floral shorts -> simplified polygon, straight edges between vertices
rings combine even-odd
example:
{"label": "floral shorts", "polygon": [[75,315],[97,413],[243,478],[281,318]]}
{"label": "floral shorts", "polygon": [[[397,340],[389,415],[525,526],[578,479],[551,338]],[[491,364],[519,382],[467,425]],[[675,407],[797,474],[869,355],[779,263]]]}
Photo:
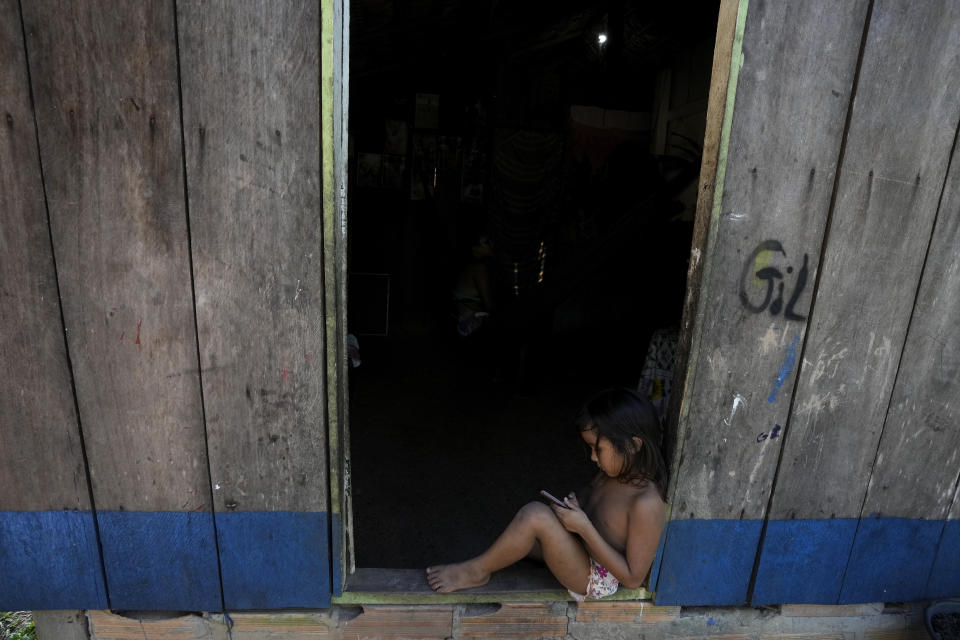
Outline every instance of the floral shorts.
{"label": "floral shorts", "polygon": [[578,602],[582,602],[586,599],[597,599],[614,594],[617,590],[619,586],[619,582],[615,576],[606,569],[591,558],[591,573],[588,583],[585,595],[576,594],[572,590],[568,590],[571,596]]}

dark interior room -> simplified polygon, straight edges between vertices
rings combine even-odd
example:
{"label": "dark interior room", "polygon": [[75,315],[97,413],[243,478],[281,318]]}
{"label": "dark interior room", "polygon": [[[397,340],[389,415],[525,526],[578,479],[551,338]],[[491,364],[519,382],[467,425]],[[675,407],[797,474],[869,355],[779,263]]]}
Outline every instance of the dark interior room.
{"label": "dark interior room", "polygon": [[348,311],[351,352],[349,417],[354,550],[358,568],[415,568],[467,558],[485,549],[524,503],[537,499],[542,488],[560,496],[587,483],[595,470],[572,422],[579,406],[595,392],[614,385],[643,390],[662,410],[669,392],[671,351],[681,319],[707,107],[718,3],[560,0],[522,2],[431,0],[355,0],[351,1],[349,86]]}

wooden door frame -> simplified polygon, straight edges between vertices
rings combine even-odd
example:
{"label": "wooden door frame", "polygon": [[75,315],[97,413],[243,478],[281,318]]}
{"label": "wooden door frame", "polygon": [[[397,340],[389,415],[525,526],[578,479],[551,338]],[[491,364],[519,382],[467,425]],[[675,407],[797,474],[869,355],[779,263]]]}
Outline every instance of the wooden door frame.
{"label": "wooden door frame", "polygon": [[326,365],[325,378],[329,478],[331,591],[334,597],[342,594],[346,577],[355,567],[353,541],[349,430],[347,334],[347,209],[349,82],[349,38],[350,0],[321,0],[321,159],[323,190],[323,240]]}
{"label": "wooden door frame", "polygon": [[[406,596],[373,598],[368,594],[345,594],[347,577],[356,571],[352,512],[347,343],[347,286],[348,262],[347,211],[349,80],[350,0],[322,0],[321,51],[326,54],[321,61],[322,121],[323,228],[326,352],[326,385],[331,525],[330,538],[331,587],[335,602],[411,602]],[[670,466],[669,498],[675,498],[677,472],[683,444],[684,413],[688,403],[685,384],[692,378],[699,344],[699,328],[704,310],[699,308],[712,220],[721,198],[727,142],[741,56],[739,50],[748,0],[720,0],[696,209],[681,327],[679,335],[668,421],[664,434],[664,454]],[[434,596],[430,602],[491,602],[481,594]],[[523,600],[555,600],[553,592],[516,594]],[[618,599],[649,598],[649,591],[627,589]],[[649,586],[655,587],[661,557],[658,549]],[[494,601],[510,600],[501,593]]]}

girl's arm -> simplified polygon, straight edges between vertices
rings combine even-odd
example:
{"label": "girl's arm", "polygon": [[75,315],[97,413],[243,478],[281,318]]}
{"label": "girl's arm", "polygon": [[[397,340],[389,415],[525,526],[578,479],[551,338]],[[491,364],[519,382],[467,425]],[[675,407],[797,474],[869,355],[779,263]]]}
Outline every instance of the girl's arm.
{"label": "girl's arm", "polygon": [[659,501],[639,497],[633,501],[628,512],[628,526],[626,550],[622,553],[610,545],[599,533],[593,524],[580,508],[575,496],[565,499],[570,509],[555,507],[554,511],[567,529],[580,535],[590,556],[609,571],[627,588],[636,588],[641,585],[647,574],[654,558],[665,519],[665,510]]}

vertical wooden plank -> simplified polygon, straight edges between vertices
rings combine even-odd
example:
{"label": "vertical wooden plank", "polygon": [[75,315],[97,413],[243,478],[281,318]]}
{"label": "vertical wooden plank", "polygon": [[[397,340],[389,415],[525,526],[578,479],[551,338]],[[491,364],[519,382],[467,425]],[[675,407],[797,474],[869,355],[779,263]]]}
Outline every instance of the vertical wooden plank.
{"label": "vertical wooden plank", "polygon": [[324,373],[323,252],[321,233],[320,114],[320,19],[318,3],[293,2],[245,3],[181,1],[177,3],[189,203],[199,342],[225,606],[234,609],[329,606],[328,493],[323,377]]}
{"label": "vertical wooden plank", "polygon": [[[955,146],[939,209],[893,392],[852,551],[844,591],[854,591],[873,601],[914,601],[936,596],[928,594],[927,583],[960,473],[960,432],[955,427],[960,421],[957,391],[960,387],[960,254],[960,159]],[[949,580],[934,587],[934,593],[949,593]],[[960,593],[960,571],[953,576],[953,593]]]}
{"label": "vertical wooden plank", "polygon": [[64,315],[99,524],[112,608],[218,610],[221,603],[201,409],[185,217],[173,7],[169,3],[57,2],[50,0],[23,4],[44,174]]}
{"label": "vertical wooden plank", "polygon": [[103,608],[107,603],[63,333],[55,270],[48,228],[21,22],[16,0],[0,0],[0,145],[0,345],[0,441],[4,453],[0,473],[0,603],[11,609]]}
{"label": "vertical wooden plank", "polygon": [[[736,26],[739,0],[722,0],[718,14],[718,25],[714,51],[701,167],[698,185],[698,196],[683,311],[683,317],[676,355],[676,370],[673,388],[683,390],[687,377],[691,343],[699,338],[694,333],[694,321],[696,317],[703,270],[703,254],[706,250],[707,238],[716,185],[717,169]],[[671,470],[679,467],[675,455],[683,445],[678,441],[676,425],[684,394],[672,393],[667,417],[669,424],[664,433],[663,451],[666,460],[671,461]],[[674,474],[670,479],[672,495],[676,479]]]}
{"label": "vertical wooden plank", "polygon": [[[349,475],[351,457],[349,419],[348,363],[346,342],[347,326],[347,204],[348,146],[350,0],[332,0],[332,10],[326,5],[321,6],[321,14],[333,13],[332,25],[322,27],[333,31],[332,69],[323,68],[323,73],[332,73],[333,180],[331,185],[328,165],[324,165],[325,192],[332,187],[335,191],[333,223],[335,246],[335,282],[325,282],[325,291],[332,293],[337,313],[332,319],[328,313],[324,315],[335,329],[336,349],[333,353],[337,376],[329,381],[328,391],[335,392],[337,413],[336,420],[328,422],[331,500],[331,535],[332,589],[335,596],[341,596],[345,575],[354,572],[355,555],[353,532],[352,494],[349,486],[344,481]],[[328,107],[325,98],[322,103],[325,114]],[[329,214],[325,211],[325,221]]]}
{"label": "vertical wooden plank", "polygon": [[699,342],[694,342],[680,419],[683,443],[657,589],[657,604],[740,604],[745,603],[791,396],[792,374],[803,335],[832,188],[867,5],[865,0],[843,4],[842,9],[820,2],[788,3],[750,3],[742,33],[742,50],[734,49],[734,66],[741,64],[738,75],[730,72],[736,100],[725,148],[722,141],[717,179],[724,189],[715,195],[697,319]]}
{"label": "vertical wooden plank", "polygon": [[[891,599],[890,584],[865,584],[854,565],[841,586],[882,429],[960,113],[960,67],[960,6],[948,0],[914,3],[903,0],[875,0],[864,50],[817,295],[770,515],[771,519],[758,572],[754,602],[848,603],[881,599]],[[874,523],[860,522],[860,528],[867,536]],[[898,552],[881,544],[886,555]]]}

